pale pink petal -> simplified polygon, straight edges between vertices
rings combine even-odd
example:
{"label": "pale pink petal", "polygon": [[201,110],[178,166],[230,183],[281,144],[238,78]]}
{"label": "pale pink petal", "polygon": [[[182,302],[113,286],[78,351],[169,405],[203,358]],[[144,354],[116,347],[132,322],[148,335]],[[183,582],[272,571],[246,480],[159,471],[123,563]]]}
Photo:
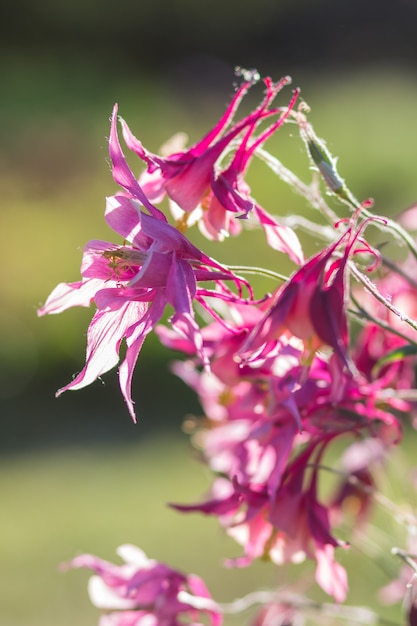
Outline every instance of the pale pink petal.
{"label": "pale pink petal", "polygon": [[111,128],[109,140],[109,152],[112,163],[112,171],[114,180],[127,191],[154,215],[163,216],[162,212],[152,205],[143,191],[128,165],[120,145],[117,133],[117,115],[118,107],[116,103],[113,109],[111,121]]}
{"label": "pale pink petal", "polygon": [[227,529],[227,533],[235,539],[240,544],[244,547],[246,556],[248,560],[235,560],[236,566],[247,565],[253,560],[262,556],[267,548],[268,542],[271,538],[273,531],[273,526],[265,520],[265,516],[261,510],[257,515],[250,520],[244,523],[232,526]]}
{"label": "pale pink petal", "polygon": [[162,626],[160,620],[153,614],[146,611],[139,611],[129,611],[115,612],[104,615],[100,618],[99,626]]}
{"label": "pale pink petal", "polygon": [[107,585],[105,583],[101,577],[97,576],[93,576],[89,579],[88,586],[88,591],[91,602],[98,608],[108,610],[119,610],[136,608],[136,601],[121,597],[119,593]]}
{"label": "pale pink petal", "polygon": [[116,549],[116,553],[127,563],[135,566],[139,568],[145,568],[155,564],[157,562],[150,559],[146,556],[145,552],[136,546],[132,544],[123,544]]}
{"label": "pale pink petal", "polygon": [[95,294],[103,285],[102,279],[96,279],[92,278],[87,280],[71,283],[60,283],[54,289],[49,296],[46,302],[38,311],[38,315],[41,316],[48,314],[57,314],[75,306],[89,307],[94,298]]}
{"label": "pale pink petal", "polygon": [[133,401],[131,395],[131,387],[134,370],[140,350],[146,337],[163,314],[165,303],[162,299],[157,297],[150,306],[146,314],[144,314],[140,322],[133,325],[126,334],[126,341],[127,347],[125,357],[119,368],[119,385],[133,421],[136,422],[136,418]]}
{"label": "pale pink petal", "polygon": [[316,547],[315,556],[317,561],[316,576],[316,580],[323,590],[334,598],[338,602],[343,602],[346,597],[348,589],[347,573],[345,569],[338,563],[334,559],[334,546],[327,544],[321,547]]}
{"label": "pale pink petal", "polygon": [[287,254],[292,261],[298,265],[300,265],[304,262],[304,258],[300,242],[294,231],[289,227],[279,224],[275,219],[259,206],[255,206],[254,211],[265,233],[268,244],[274,249]]}
{"label": "pale pink petal", "polygon": [[106,198],[105,218],[107,223],[114,231],[133,244],[142,249],[149,247],[153,243],[149,240],[144,240],[141,235],[140,208],[135,206],[131,198],[119,194]]}
{"label": "pale pink petal", "polygon": [[57,391],[57,396],[69,389],[73,390],[83,388],[95,380],[101,375],[115,366],[119,360],[119,350],[120,344],[129,327],[135,324],[146,312],[147,307],[144,303],[132,301],[121,304],[119,309],[115,311],[111,310],[97,311],[89,327],[87,335],[87,347],[86,362],[82,371],[67,385]]}
{"label": "pale pink petal", "polygon": [[192,593],[182,590],[177,595],[179,602],[183,603],[199,611],[207,612],[212,626],[219,626],[222,624],[223,620],[220,607],[211,597],[206,586],[201,578],[191,574],[188,576],[187,581],[188,586]]}

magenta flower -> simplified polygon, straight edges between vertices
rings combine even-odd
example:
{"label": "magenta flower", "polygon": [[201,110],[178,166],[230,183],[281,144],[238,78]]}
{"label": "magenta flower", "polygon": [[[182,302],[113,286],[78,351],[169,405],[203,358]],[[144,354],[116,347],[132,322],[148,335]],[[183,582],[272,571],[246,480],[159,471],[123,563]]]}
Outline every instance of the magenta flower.
{"label": "magenta flower", "polygon": [[287,329],[304,342],[306,353],[314,351],[323,345],[331,346],[342,367],[346,366],[353,374],[357,372],[348,352],[349,341],[347,317],[347,307],[349,291],[348,272],[348,262],[353,255],[359,252],[365,252],[377,257],[377,253],[360,237],[368,220],[356,227],[357,214],[351,220],[347,229],[338,240],[325,248],[311,258],[298,270],[294,273],[287,283],[274,294],[263,318],[252,332],[244,347],[243,353],[254,351],[278,337]]}
{"label": "magenta flower", "polygon": [[[148,152],[130,130],[125,121],[121,120],[125,144],[147,164],[147,171],[138,179],[152,201],[160,201],[165,194],[186,214],[202,210],[202,216],[199,223],[202,231],[208,238],[221,239],[228,234],[237,234],[241,227],[234,218],[247,217],[252,210],[266,234],[268,243],[275,249],[286,253],[297,264],[303,261],[301,246],[295,233],[288,227],[281,225],[250,197],[244,174],[257,147],[261,146],[285,121],[296,102],[299,93],[296,89],[287,108],[269,109],[276,94],[291,80],[286,76],[275,85],[269,78],[265,78],[266,93],[263,101],[256,110],[235,124],[225,133],[241,101],[253,82],[247,81],[239,88],[224,115],[215,127],[202,139],[187,150],[172,154],[165,158]],[[222,170],[219,162],[226,152],[234,149],[232,142],[243,133],[242,137],[230,164]],[[253,136],[258,125],[264,120],[277,115],[278,119],[256,137]],[[117,180],[130,193],[135,194],[131,176],[129,181]],[[117,108],[115,106],[112,121],[112,142],[116,135]],[[187,220],[178,219],[179,224],[183,227]]]}
{"label": "magenta flower", "polygon": [[[197,391],[206,416],[201,427],[195,434],[195,443],[217,476],[208,499],[195,505],[172,505],[181,512],[199,512],[217,517],[228,533],[243,547],[244,555],[234,561],[235,566],[249,565],[254,559],[267,557],[278,564],[307,557],[316,561],[316,580],[324,590],[342,602],[347,588],[346,572],[334,559],[335,547],[342,545],[335,537],[332,526],[343,517],[343,506],[348,495],[357,495],[364,516],[368,513],[369,499],[358,490],[342,488],[340,494],[328,503],[318,500],[318,479],[323,451],[337,438],[347,435],[356,441],[369,437],[374,450],[386,450],[400,439],[399,424],[394,412],[400,408],[397,399],[387,397],[383,381],[376,379],[370,382],[363,376],[352,377],[348,371],[339,367],[337,354],[329,358],[315,355],[308,367],[302,365],[302,342],[286,330],[276,338],[269,340],[268,347],[248,361],[237,362],[236,358],[249,335],[258,326],[260,311],[254,306],[230,306],[230,318],[237,322],[230,329],[217,320],[202,331],[204,346],[210,355],[211,375],[200,371],[198,359],[175,365],[175,372]],[[350,464],[341,466],[349,486],[349,477],[360,479],[357,454],[354,464],[351,459],[354,450],[364,449],[363,459],[370,459],[363,446],[351,447]],[[171,346],[181,349],[181,343],[164,333],[163,340]],[[372,484],[372,475],[368,472],[365,478],[368,485]],[[190,345],[186,346],[186,353],[193,353]]]}
{"label": "magenta flower", "polygon": [[200,615],[204,614],[208,616],[211,626],[222,626],[222,616],[219,607],[212,599],[202,579],[194,575],[186,575],[164,564],[148,559],[141,549],[131,545],[122,545],[117,551],[126,563],[122,565],[115,565],[92,555],[86,554],[77,557],[64,567],[87,568],[94,571],[96,575],[89,580],[89,593],[92,603],[98,608],[105,610],[106,614],[100,620],[100,626],[180,626],[191,623],[195,626],[201,626]]}
{"label": "magenta flower", "polygon": [[[252,138],[256,122],[248,129],[236,151],[230,164],[224,170],[217,174],[213,172],[211,182],[211,190],[205,201],[202,219],[203,226],[202,230],[208,237],[216,239],[223,233],[235,234],[238,227],[236,221],[231,221],[233,213],[239,212],[246,217],[251,210],[266,234],[267,243],[274,249],[286,253],[296,264],[300,264],[304,261],[301,246],[297,237],[292,229],[279,223],[262,208],[258,204],[250,195],[250,189],[243,177],[256,150],[284,123],[295,103],[298,96],[298,90],[296,90],[286,112],[274,123],[258,136]],[[235,228],[235,233],[230,229]]]}
{"label": "magenta flower", "polygon": [[79,389],[89,384],[117,364],[121,340],[125,339],[127,347],[125,358],[119,369],[120,387],[133,419],[135,415],[131,394],[131,383],[134,367],[145,338],[159,321],[168,304],[175,310],[170,323],[178,333],[188,339],[206,364],[207,359],[202,350],[202,340],[199,328],[195,320],[192,304],[194,299],[202,301],[209,291],[200,292],[196,282],[231,280],[241,283],[236,277],[194,246],[180,233],[157,214],[149,215],[124,194],[107,199],[106,222],[127,242],[123,247],[100,241],[92,241],[86,247],[81,267],[82,281],[58,285],[40,310],[39,315],[58,313],[73,306],[89,306],[94,299],[97,309],[88,331],[86,363],[82,371],[67,385],[58,391],[58,395],[69,389]]}
{"label": "magenta flower", "polygon": [[[138,139],[134,137],[126,123],[122,120],[123,133],[127,146],[134,152],[147,164],[148,174],[152,174],[152,197],[160,198],[163,191],[186,212],[191,212],[201,203],[202,199],[209,190],[215,164],[224,151],[229,147],[231,142],[244,130],[249,127],[253,129],[256,124],[277,112],[268,110],[270,104],[282,87],[291,81],[287,76],[275,85],[269,78],[265,79],[267,90],[264,100],[256,110],[242,120],[236,123],[224,134],[244,96],[258,77],[255,76],[243,84],[237,91],[225,113],[213,129],[206,134],[201,140],[185,151],[173,154],[166,158],[161,157],[146,150]],[[114,124],[116,119],[117,107],[115,107],[113,118]],[[149,176],[145,179],[149,181]]]}

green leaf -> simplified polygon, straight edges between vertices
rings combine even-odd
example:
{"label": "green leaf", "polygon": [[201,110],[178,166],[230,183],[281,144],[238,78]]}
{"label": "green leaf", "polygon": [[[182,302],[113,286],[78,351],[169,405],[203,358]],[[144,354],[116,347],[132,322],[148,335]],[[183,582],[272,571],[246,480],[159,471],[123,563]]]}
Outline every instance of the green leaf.
{"label": "green leaf", "polygon": [[406,357],[413,356],[417,355],[417,345],[413,344],[406,344],[390,352],[383,357],[377,362],[373,368],[372,373],[374,375],[378,375],[382,368],[386,365],[405,359]]}

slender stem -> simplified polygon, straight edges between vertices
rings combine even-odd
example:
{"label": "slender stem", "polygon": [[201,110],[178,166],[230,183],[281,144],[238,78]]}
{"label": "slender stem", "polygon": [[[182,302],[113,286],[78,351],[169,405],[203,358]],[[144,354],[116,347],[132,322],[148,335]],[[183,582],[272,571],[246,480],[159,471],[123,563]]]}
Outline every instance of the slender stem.
{"label": "slender stem", "polygon": [[241,612],[257,604],[270,604],[274,603],[283,605],[306,613],[310,612],[319,613],[326,616],[348,620],[356,624],[390,626],[401,626],[398,623],[382,617],[373,611],[367,608],[320,602],[313,601],[299,595],[286,592],[279,593],[268,591],[257,591],[249,594],[231,603],[221,605],[222,612],[228,614],[233,614]]}
{"label": "slender stem", "polygon": [[307,199],[309,203],[323,214],[330,223],[335,223],[339,218],[330,208],[320,194],[317,185],[307,185],[303,182],[291,171],[287,168],[276,158],[264,150],[259,147],[256,151],[256,155],[267,164],[267,166],[285,182],[291,186],[294,190]]}
{"label": "slender stem", "polygon": [[414,559],[415,557],[413,558],[407,553],[403,550],[397,547],[393,547],[391,551],[392,554],[399,557],[402,560],[413,570],[414,574],[415,577],[417,573],[417,564]]}
{"label": "slender stem", "polygon": [[239,272],[243,274],[248,274],[259,275],[274,279],[280,280],[284,282],[288,280],[289,277],[271,270],[264,268],[253,266],[226,265],[228,269],[234,272]]}
{"label": "slender stem", "polygon": [[322,239],[327,242],[331,242],[335,240],[335,229],[331,226],[320,225],[302,216],[296,215],[291,215],[284,217],[280,217],[280,222],[285,225],[293,229],[300,228],[311,235],[313,233]]}
{"label": "slender stem", "polygon": [[[347,186],[344,180],[339,176],[336,166],[336,160],[329,151],[324,141],[317,137],[312,126],[300,109],[292,113],[299,127],[301,137],[305,143],[307,151],[313,164],[319,171],[326,185],[330,192],[356,212],[360,208],[362,216],[370,218],[378,217],[359,202]],[[404,242],[415,259],[417,259],[417,249],[413,238],[394,220],[384,217],[384,223],[379,225],[381,229],[391,231],[396,237]]]}

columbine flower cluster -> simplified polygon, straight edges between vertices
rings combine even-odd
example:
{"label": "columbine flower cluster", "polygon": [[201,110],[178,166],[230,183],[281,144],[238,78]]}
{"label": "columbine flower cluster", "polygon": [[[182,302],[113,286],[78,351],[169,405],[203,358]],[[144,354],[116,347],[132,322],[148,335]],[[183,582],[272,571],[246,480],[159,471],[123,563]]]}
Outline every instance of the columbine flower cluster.
{"label": "columbine flower cluster", "polygon": [[[174,371],[197,393],[205,416],[195,424],[194,442],[215,476],[210,494],[202,503],[171,505],[180,511],[215,515],[230,536],[242,546],[243,555],[227,564],[242,567],[261,557],[279,564],[310,559],[315,563],[316,582],[339,603],[345,600],[348,588],[347,573],[335,558],[336,549],[348,549],[348,538],[338,537],[338,525],[347,518],[346,510],[356,501],[357,525],[367,521],[375,488],[374,468],[383,465],[391,447],[401,441],[401,416],[412,413],[416,346],[416,287],[408,268],[417,256],[413,238],[389,219],[370,214],[371,202],[358,203],[337,173],[335,162],[308,122],[297,88],[284,106],[274,106],[275,99],[290,79],[264,80],[265,94],[259,106],[244,118],[233,121],[242,99],[259,77],[255,72],[243,72],[244,80],[223,117],[208,134],[191,147],[162,157],[146,150],[124,121],[120,120],[124,141],[146,166],[138,179],[130,169],[119,142],[117,107],[113,110],[109,146],[113,177],[123,190],[107,199],[105,221],[123,240],[118,244],[94,240],[86,245],[81,268],[82,281],[57,285],[39,314],[58,313],[70,307],[96,305],[96,312],[88,330],[86,364],[79,374],[57,393],[86,386],[117,364],[122,340],[127,349],[119,370],[120,387],[132,418],[136,420],[131,388],[133,369],[146,336],[155,329],[164,344],[187,355],[187,360],[174,364]],[[73,561],[72,566],[92,568],[101,578],[93,590],[105,588],[114,603],[96,605],[120,610],[116,617],[103,618],[102,624],[176,624],[176,614],[199,609],[208,610],[213,624],[219,623],[218,610],[194,597],[209,597],[201,581],[151,563],[138,570],[131,564],[118,568],[86,555]],[[267,244],[297,266],[290,278],[268,272],[277,281],[274,291],[257,300],[250,283],[236,271],[215,260],[193,245],[185,233],[195,223],[209,239],[220,241],[230,235],[239,235],[246,223],[263,229]],[[245,176],[252,159],[257,156],[322,212],[332,227],[312,227],[321,250],[305,261],[299,239],[287,220],[273,217],[252,198]],[[328,191],[350,209],[349,217],[338,218],[315,186],[307,186],[262,148],[266,140],[286,122],[298,126],[313,167],[322,177]],[[365,239],[369,226],[381,228],[406,242],[411,256],[401,267],[391,263]],[[345,441],[345,452],[337,467],[331,464],[333,443]],[[333,493],[324,498],[319,487],[323,476],[333,479]],[[159,324],[167,308],[173,312],[168,327]],[[170,217],[158,206],[167,195]],[[292,225],[305,226],[305,218],[292,218]],[[153,592],[143,600],[141,592],[149,587]],[[197,318],[196,305],[205,314]],[[352,332],[351,319],[359,322]],[[158,618],[145,620],[151,613]]]}

